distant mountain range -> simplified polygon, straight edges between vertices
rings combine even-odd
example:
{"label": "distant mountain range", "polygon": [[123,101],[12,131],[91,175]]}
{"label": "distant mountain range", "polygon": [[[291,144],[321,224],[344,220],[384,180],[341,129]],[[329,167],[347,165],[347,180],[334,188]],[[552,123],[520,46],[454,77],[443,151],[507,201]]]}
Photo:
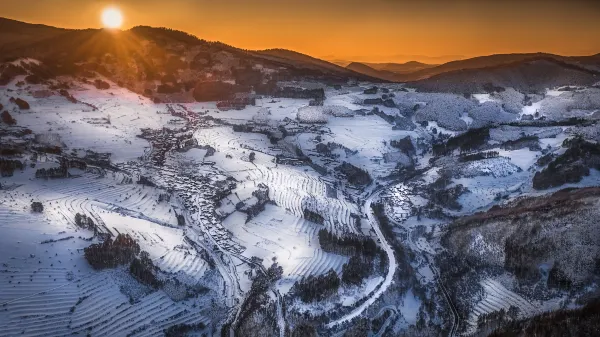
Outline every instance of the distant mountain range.
{"label": "distant mountain range", "polygon": [[496,87],[511,87],[523,91],[538,91],[544,88],[567,85],[591,85],[600,82],[600,55],[567,57],[558,55],[543,53],[528,53],[524,54],[500,54],[478,57],[450,62],[439,65],[432,65],[415,62],[410,62],[402,64],[381,64],[351,63],[346,68],[369,76],[383,79],[394,82],[408,82],[409,86],[414,87],[422,91],[467,93],[483,92],[485,88]]}
{"label": "distant mountain range", "polygon": [[346,68],[360,73],[390,81],[400,82],[404,80],[404,76],[415,72],[435,67],[438,65],[426,64],[414,61],[403,63],[367,63],[353,62],[346,66]]}
{"label": "distant mountain range", "polygon": [[[352,79],[363,81],[379,82],[383,81],[402,82],[423,91],[456,92],[477,92],[490,87],[512,87],[524,91],[560,85],[590,85],[600,81],[600,54],[590,56],[570,57],[544,53],[502,54],[484,56],[438,64],[428,64],[414,61],[403,63],[368,63],[352,62],[345,67],[300,53],[283,49],[274,49],[255,51],[241,49],[218,42],[208,42],[186,33],[165,28],[138,26],[126,31],[111,31],[99,29],[73,30],[26,23],[0,17],[0,61],[8,61],[24,57],[39,59],[50,68],[41,73],[45,76],[79,73],[83,71],[95,71],[137,92],[155,93],[159,91],[182,93],[190,90],[197,81],[228,81],[244,87],[260,88],[268,93],[278,81],[312,79],[331,84],[344,83]],[[158,80],[162,81],[162,89],[152,86]]]}

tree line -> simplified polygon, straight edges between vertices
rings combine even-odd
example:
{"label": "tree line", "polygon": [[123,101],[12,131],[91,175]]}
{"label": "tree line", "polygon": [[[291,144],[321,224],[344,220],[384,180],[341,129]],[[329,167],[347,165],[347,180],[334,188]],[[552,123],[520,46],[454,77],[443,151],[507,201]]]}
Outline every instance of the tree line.
{"label": "tree line", "polygon": [[130,263],[140,252],[140,246],[136,241],[127,234],[120,234],[113,240],[112,238],[108,238],[101,243],[91,245],[85,248],[84,249],[84,255],[89,264],[95,269],[113,268],[122,265]]}
{"label": "tree line", "polygon": [[3,177],[9,177],[13,175],[15,169],[23,170],[24,166],[22,162],[18,160],[12,160],[8,159],[0,158],[0,175]]}
{"label": "tree line", "polygon": [[461,153],[469,152],[478,149],[486,144],[490,137],[489,128],[485,127],[486,128],[471,129],[464,133],[451,138],[444,142],[433,145],[432,149],[434,156],[450,155],[454,150],[459,149]]}
{"label": "tree line", "polygon": [[293,285],[290,291],[293,294],[299,297],[303,302],[308,303],[316,301],[321,301],[336,293],[341,285],[341,281],[336,272],[332,268],[328,272],[322,275],[316,276],[311,275],[307,277],[303,277]]}
{"label": "tree line", "polygon": [[324,224],[324,217],[318,213],[305,208],[303,211],[303,214],[304,218],[312,222],[322,225]]}
{"label": "tree line", "polygon": [[499,152],[497,151],[488,151],[484,152],[480,152],[472,154],[463,154],[459,156],[459,161],[463,162],[467,162],[481,160],[486,159],[495,158],[499,156]]}
{"label": "tree line", "polygon": [[383,252],[372,238],[365,238],[352,234],[348,234],[341,237],[338,236],[326,229],[321,229],[318,233],[319,242],[320,246],[324,251],[344,255],[363,255],[373,257]]}
{"label": "tree line", "polygon": [[[90,245],[84,249],[84,256],[90,265],[97,270],[117,267],[117,266],[129,264],[129,271],[132,276],[141,283],[156,289],[162,286],[163,282],[158,279],[156,275],[157,268],[153,263],[146,251],[141,251],[139,244],[127,234],[120,234],[114,239],[108,238],[101,243]],[[93,223],[90,218],[77,214],[76,217],[82,226],[88,226]]]}

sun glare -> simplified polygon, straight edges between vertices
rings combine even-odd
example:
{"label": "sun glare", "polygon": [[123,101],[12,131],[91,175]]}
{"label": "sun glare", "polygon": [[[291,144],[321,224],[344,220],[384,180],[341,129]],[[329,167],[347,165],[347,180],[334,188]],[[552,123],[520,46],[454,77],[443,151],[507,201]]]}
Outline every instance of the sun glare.
{"label": "sun glare", "polygon": [[103,10],[101,19],[103,24],[105,28],[109,28],[113,29],[120,28],[123,22],[123,18],[122,14],[119,9],[113,8],[108,8]]}

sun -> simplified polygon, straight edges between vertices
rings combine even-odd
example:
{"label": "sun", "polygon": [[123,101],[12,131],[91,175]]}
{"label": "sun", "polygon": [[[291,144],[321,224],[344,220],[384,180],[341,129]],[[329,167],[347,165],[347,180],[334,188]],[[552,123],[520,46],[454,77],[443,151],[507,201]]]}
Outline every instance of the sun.
{"label": "sun", "polygon": [[109,28],[114,29],[120,28],[123,22],[123,18],[122,14],[120,10],[115,8],[107,8],[103,10],[101,18],[103,24],[105,28]]}

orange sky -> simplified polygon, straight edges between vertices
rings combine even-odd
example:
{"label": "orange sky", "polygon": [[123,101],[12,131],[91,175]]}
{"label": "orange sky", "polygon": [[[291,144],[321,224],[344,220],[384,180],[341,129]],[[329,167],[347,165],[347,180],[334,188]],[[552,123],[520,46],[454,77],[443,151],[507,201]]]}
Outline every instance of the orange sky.
{"label": "orange sky", "polygon": [[600,52],[600,1],[516,0],[491,1],[479,0],[429,0],[413,1],[391,0],[130,0],[115,1],[93,0],[4,0],[0,2],[0,16],[30,22],[70,28],[101,27],[100,13],[103,8],[113,5],[121,9],[125,17],[124,29],[139,25],[162,26],[185,31],[208,40],[217,40],[245,49],[287,48],[322,58],[377,62],[399,62],[415,59],[432,63],[445,61],[462,56],[467,57],[497,53],[534,52],[540,51],[568,55],[586,55]]}

